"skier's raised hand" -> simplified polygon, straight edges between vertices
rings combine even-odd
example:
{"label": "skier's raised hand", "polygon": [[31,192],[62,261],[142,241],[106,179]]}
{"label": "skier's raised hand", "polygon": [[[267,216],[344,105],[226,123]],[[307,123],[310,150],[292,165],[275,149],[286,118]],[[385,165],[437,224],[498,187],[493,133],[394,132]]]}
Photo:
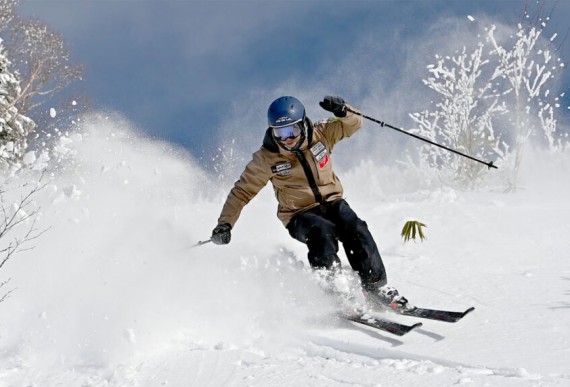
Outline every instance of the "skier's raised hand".
{"label": "skier's raised hand", "polygon": [[212,233],[211,239],[214,244],[220,245],[224,245],[230,243],[231,237],[231,225],[226,223],[225,223],[215,227]]}
{"label": "skier's raised hand", "polygon": [[338,96],[325,96],[323,100],[319,104],[322,108],[333,113],[337,117],[346,117],[346,109],[345,102],[343,98]]}

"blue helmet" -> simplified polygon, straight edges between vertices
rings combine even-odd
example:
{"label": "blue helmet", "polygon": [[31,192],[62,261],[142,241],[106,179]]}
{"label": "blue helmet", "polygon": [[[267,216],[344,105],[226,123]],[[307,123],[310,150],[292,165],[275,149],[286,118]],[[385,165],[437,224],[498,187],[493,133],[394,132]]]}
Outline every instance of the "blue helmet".
{"label": "blue helmet", "polygon": [[303,104],[296,98],[289,96],[283,96],[272,102],[268,110],[268,123],[270,127],[279,127],[291,125],[295,123],[303,121],[305,118],[305,109]]}

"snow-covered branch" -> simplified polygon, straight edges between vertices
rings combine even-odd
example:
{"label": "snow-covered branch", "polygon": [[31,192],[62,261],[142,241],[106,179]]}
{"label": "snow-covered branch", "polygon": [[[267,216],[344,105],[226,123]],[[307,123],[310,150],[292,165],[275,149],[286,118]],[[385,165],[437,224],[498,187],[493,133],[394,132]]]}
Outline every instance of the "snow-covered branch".
{"label": "snow-covered branch", "polygon": [[[35,200],[39,192],[45,188],[48,184],[42,182],[43,178],[43,173],[38,180],[29,189],[29,184],[24,184],[16,188],[16,190],[25,192],[20,198],[10,203],[5,196],[4,186],[0,190],[0,270],[18,253],[34,248],[29,244],[38,238],[48,230],[47,228],[43,229],[38,229],[37,224],[38,216],[40,209]],[[0,302],[4,301],[11,291],[0,294]],[[0,285],[0,290],[7,285],[10,279],[3,281]]]}

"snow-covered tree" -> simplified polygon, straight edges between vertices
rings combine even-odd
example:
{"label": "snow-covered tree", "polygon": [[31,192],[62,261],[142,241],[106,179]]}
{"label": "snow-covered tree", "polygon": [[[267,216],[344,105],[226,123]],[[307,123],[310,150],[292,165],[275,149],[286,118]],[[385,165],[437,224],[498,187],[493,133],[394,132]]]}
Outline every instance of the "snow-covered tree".
{"label": "snow-covered tree", "polygon": [[6,44],[11,60],[20,73],[21,91],[17,97],[15,104],[22,113],[27,114],[50,101],[56,95],[76,81],[81,79],[83,71],[82,66],[72,63],[69,52],[61,36],[47,27],[44,23],[37,19],[25,20],[17,18],[13,23],[8,35],[9,39]]}
{"label": "snow-covered tree", "polygon": [[[62,129],[68,130],[77,123],[77,119],[88,107],[90,102],[81,89],[82,83],[77,81],[82,79],[83,67],[79,64],[73,62],[68,49],[62,36],[55,32],[39,19],[26,19],[19,16],[16,9],[21,0],[0,0],[0,20],[6,21],[0,25],[0,35],[3,39],[6,53],[10,59],[13,73],[17,73],[20,84],[20,92],[12,103],[20,113],[26,115],[35,121],[38,125],[37,136],[42,143],[60,137]],[[54,109],[58,115],[53,114]]]}
{"label": "snow-covered tree", "polygon": [[[24,157],[24,164],[29,164],[35,169],[44,168],[47,161],[57,159],[55,152],[59,140],[76,127],[80,120],[79,117],[87,108],[89,101],[79,89],[83,71],[82,66],[72,62],[69,52],[62,37],[38,19],[24,19],[17,14],[17,7],[21,0],[0,0],[0,36],[3,40],[3,56],[5,60],[5,67],[9,66],[11,73],[5,80],[1,115],[10,114],[10,120],[4,121],[19,130],[11,133],[20,133],[19,142],[7,137],[8,131],[4,132],[2,139],[3,151],[11,153],[0,157],[16,159]],[[33,136],[25,137],[32,129],[31,120],[37,125]],[[22,153],[30,143],[30,149],[26,154]],[[24,115],[30,119],[26,124],[23,119]],[[12,163],[11,167],[18,167],[17,163]]]}
{"label": "snow-covered tree", "polygon": [[[417,123],[416,134],[479,159],[492,160],[504,157],[508,149],[500,134],[496,134],[493,127],[495,117],[506,112],[505,103],[500,101],[501,95],[483,75],[485,67],[489,65],[489,60],[484,58],[484,45],[480,43],[470,55],[465,47],[451,56],[442,57],[436,54],[436,64],[427,65],[430,76],[423,80],[424,84],[437,93],[438,97],[433,110],[427,110],[409,115]],[[444,166],[453,172],[453,180],[462,185],[469,186],[476,184],[486,167],[467,159],[459,157],[445,150],[424,144],[421,149],[422,160],[426,161],[430,167]]]}
{"label": "snow-covered tree", "polygon": [[0,40],[0,172],[4,172],[19,168],[28,146],[27,137],[34,129],[36,125],[31,119],[19,113],[14,103],[21,91],[18,80],[15,75],[10,72],[10,62],[5,55],[1,38]]}
{"label": "snow-covered tree", "polygon": [[558,96],[553,101],[549,85],[553,84],[556,75],[564,66],[560,59],[556,57],[552,49],[552,43],[556,38],[556,32],[548,39],[544,39],[543,35],[550,19],[549,17],[543,18],[539,16],[534,21],[526,9],[523,18],[526,23],[518,23],[515,33],[512,38],[505,42],[501,42],[495,35],[497,27],[493,25],[488,31],[487,38],[493,47],[491,54],[496,57],[498,63],[492,79],[502,79],[507,82],[506,86],[513,97],[510,103],[513,114],[514,135],[515,139],[511,181],[511,188],[516,188],[517,176],[523,157],[525,146],[530,136],[541,131],[551,151],[559,150],[564,146],[563,139],[556,129],[555,108],[559,107]]}
{"label": "snow-covered tree", "polygon": [[0,0],[0,30],[9,25],[10,22],[14,19],[15,15],[15,9],[17,4],[19,0]]}
{"label": "snow-covered tree", "polygon": [[[1,181],[0,187],[0,272],[8,262],[20,252],[33,248],[30,244],[36,239],[40,237],[48,229],[38,229],[37,224],[40,208],[36,201],[36,196],[48,185],[41,180],[43,180],[43,172],[37,181],[30,183],[17,183],[15,187],[10,178]],[[4,290],[11,279],[5,279],[0,281],[0,303],[4,301],[10,294],[13,290]],[[8,190],[12,195],[6,195]],[[16,197],[12,196],[16,192]]]}
{"label": "snow-covered tree", "polygon": [[[557,113],[562,95],[556,96],[555,85],[556,77],[565,68],[552,46],[556,34],[545,40],[544,34],[549,18],[531,17],[525,9],[526,23],[519,23],[514,30],[504,26],[486,28],[482,37],[478,35],[478,43],[474,49],[463,48],[452,56],[436,56],[437,63],[428,66],[429,76],[422,82],[437,93],[432,108],[411,115],[417,126],[414,131],[423,136],[478,158],[500,161],[501,168],[510,172],[507,184],[509,189],[516,189],[518,173],[528,139],[534,134],[551,151],[563,150],[568,144],[568,133],[561,133],[557,128]],[[421,160],[430,166],[455,172],[453,178],[468,187],[475,186],[485,167],[447,153],[441,149],[426,146],[421,149]]]}

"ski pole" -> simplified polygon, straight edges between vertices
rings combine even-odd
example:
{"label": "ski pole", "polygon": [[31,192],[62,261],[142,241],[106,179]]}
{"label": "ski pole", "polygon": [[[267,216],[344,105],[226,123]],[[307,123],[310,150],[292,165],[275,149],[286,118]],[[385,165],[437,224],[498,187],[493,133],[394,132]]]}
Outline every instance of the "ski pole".
{"label": "ski pole", "polygon": [[210,239],[204,241],[200,241],[191,247],[192,248],[193,248],[204,245],[205,244],[212,242],[212,240]]}
{"label": "ski pole", "polygon": [[395,127],[384,122],[373,118],[359,112],[353,110],[346,106],[346,110],[354,114],[356,114],[362,117],[379,124],[383,127],[387,127],[397,131],[423,141],[451,152],[456,154],[486,165],[489,169],[492,168],[498,169],[498,167],[494,165],[492,161],[486,162],[455,150],[422,137],[408,132],[402,129]]}

